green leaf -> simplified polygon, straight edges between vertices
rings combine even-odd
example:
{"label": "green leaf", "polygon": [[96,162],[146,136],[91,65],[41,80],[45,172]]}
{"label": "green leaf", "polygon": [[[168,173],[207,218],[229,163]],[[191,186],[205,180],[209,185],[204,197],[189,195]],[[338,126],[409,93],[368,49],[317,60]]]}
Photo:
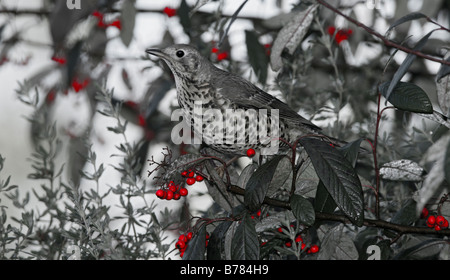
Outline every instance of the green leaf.
{"label": "green leaf", "polygon": [[120,37],[124,45],[128,47],[130,44],[133,37],[135,24],[136,12],[135,4],[133,0],[127,0],[123,2],[123,3],[120,17],[121,27]]}
{"label": "green leaf", "polygon": [[300,143],[305,149],[310,158],[316,172],[319,177],[337,205],[354,224],[361,226],[363,221],[363,214],[364,206],[362,188],[359,178],[351,164],[344,156],[340,150],[332,147],[327,143],[316,138],[308,137],[300,138]]}
{"label": "green leaf", "polygon": [[259,260],[260,246],[256,231],[254,222],[251,218],[247,212],[237,228],[235,233],[232,239],[231,250],[231,258],[234,260]]}
{"label": "green leaf", "polygon": [[291,198],[290,203],[291,208],[294,215],[300,223],[310,226],[314,224],[315,220],[315,212],[313,207],[311,203],[305,198],[300,195],[298,195],[294,194]]}
{"label": "green leaf", "polygon": [[271,181],[279,162],[284,156],[280,155],[275,157],[258,168],[252,175],[248,181],[245,190],[244,199],[244,203],[250,211],[255,211],[259,209],[264,199]]}
{"label": "green leaf", "polygon": [[268,59],[265,48],[259,43],[257,34],[255,32],[246,30],[245,32],[246,36],[246,41],[247,51],[249,59],[250,64],[252,67],[260,83],[264,84],[266,83],[268,66]]}
{"label": "green leaf", "polygon": [[182,260],[204,260],[205,258],[205,253],[206,249],[205,247],[206,237],[206,233],[205,226],[202,226],[197,233],[195,233],[193,237],[189,242],[187,246],[186,252],[185,250]]}
{"label": "green leaf", "polygon": [[[418,113],[431,114],[433,113],[433,107],[431,102],[426,93],[419,87],[411,83],[401,82],[397,84],[389,98],[388,101],[397,108],[406,111]],[[390,86],[390,82],[386,82],[381,84],[379,88],[382,95],[386,97],[388,93],[388,89]]]}

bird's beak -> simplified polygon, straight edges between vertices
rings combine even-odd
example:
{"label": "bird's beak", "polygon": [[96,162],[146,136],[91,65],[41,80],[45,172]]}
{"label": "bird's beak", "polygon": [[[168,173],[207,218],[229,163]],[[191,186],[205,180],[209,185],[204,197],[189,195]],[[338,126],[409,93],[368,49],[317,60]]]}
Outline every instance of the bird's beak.
{"label": "bird's beak", "polygon": [[148,54],[156,56],[160,58],[164,58],[166,56],[164,52],[162,52],[162,50],[154,48],[148,48],[147,50],[146,48],[146,53],[148,53]]}

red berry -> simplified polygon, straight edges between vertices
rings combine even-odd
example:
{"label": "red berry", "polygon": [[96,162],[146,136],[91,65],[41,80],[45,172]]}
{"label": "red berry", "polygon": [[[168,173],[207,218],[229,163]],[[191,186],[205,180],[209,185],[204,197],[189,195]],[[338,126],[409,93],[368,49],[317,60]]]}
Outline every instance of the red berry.
{"label": "red berry", "polygon": [[211,50],[212,53],[218,53],[219,51],[219,49],[215,47],[214,46]]}
{"label": "red berry", "polygon": [[165,198],[168,200],[169,200],[173,199],[174,193],[173,192],[169,190],[168,192],[167,190],[167,194]]}
{"label": "red berry", "polygon": [[197,175],[195,178],[196,181],[200,182],[204,180],[204,179],[201,175]]}
{"label": "red berry", "polygon": [[165,193],[164,190],[160,189],[158,190],[157,190],[155,194],[156,194],[156,196],[162,199],[163,198]]}
{"label": "red berry", "polygon": [[186,234],[187,240],[189,240],[193,237],[193,233],[191,232],[189,232]]}
{"label": "red berry", "polygon": [[186,188],[182,188],[179,190],[179,194],[182,196],[186,196],[188,194],[188,190]]}
{"label": "red berry", "polygon": [[258,210],[256,214],[259,218],[261,215],[261,210]]}
{"label": "red berry", "polygon": [[228,52],[220,52],[222,53],[218,53],[217,58],[218,61],[220,61],[224,60],[228,58]]}
{"label": "red berry", "polygon": [[428,217],[426,223],[430,225],[434,225],[436,221],[435,217],[432,215]]}
{"label": "red berry", "polygon": [[436,224],[439,224],[437,225],[441,226],[443,225],[445,220],[446,220],[443,216],[439,215],[436,217],[436,222],[435,220]]}
{"label": "red berry", "polygon": [[289,241],[285,243],[286,248],[287,247],[291,247],[292,245],[293,244]]}
{"label": "red berry", "polygon": [[434,227],[434,228],[436,231],[440,231],[441,229],[441,227],[440,226],[436,224]]}
{"label": "red berry", "polygon": [[276,230],[281,233],[283,232],[281,227],[280,227]]}
{"label": "red berry", "polygon": [[186,246],[185,242],[184,242],[180,240],[175,244],[175,245],[177,249],[181,249],[180,250],[185,248]]}
{"label": "red berry", "polygon": [[296,243],[303,242],[303,240],[301,236],[299,234],[295,239],[295,241]]}
{"label": "red berry", "polygon": [[445,220],[441,226],[443,228],[447,228],[449,225],[449,223],[447,219],[445,219]]}
{"label": "red berry", "polygon": [[254,149],[250,148],[251,149],[248,149],[246,153],[248,157],[253,157],[256,153]]}
{"label": "red berry", "polygon": [[181,196],[180,193],[176,192],[178,193],[174,193],[173,198],[175,200],[179,200]]}
{"label": "red berry", "polygon": [[188,176],[189,178],[193,178],[195,174],[193,171],[189,171]]}
{"label": "red berry", "polygon": [[183,171],[181,174],[182,177],[187,177],[188,172],[187,171]]}
{"label": "red berry", "polygon": [[120,20],[117,20],[113,21],[113,22],[108,25],[110,26],[114,26],[120,30],[121,28],[121,22]]}
{"label": "red berry", "polygon": [[177,191],[177,187],[174,185],[169,185],[169,190],[175,193]]}
{"label": "red berry", "polygon": [[301,245],[301,251],[302,249],[303,251],[306,246],[305,242],[304,244],[303,242]]}
{"label": "red berry", "polygon": [[188,240],[185,234],[181,234],[178,239],[178,241],[188,242],[186,241]]}
{"label": "red berry", "polygon": [[188,185],[192,185],[196,182],[195,178],[188,178],[186,181],[186,182]]}
{"label": "red berry", "polygon": [[317,245],[313,245],[312,247],[311,245],[310,252],[313,253],[317,253],[319,251],[319,247]]}

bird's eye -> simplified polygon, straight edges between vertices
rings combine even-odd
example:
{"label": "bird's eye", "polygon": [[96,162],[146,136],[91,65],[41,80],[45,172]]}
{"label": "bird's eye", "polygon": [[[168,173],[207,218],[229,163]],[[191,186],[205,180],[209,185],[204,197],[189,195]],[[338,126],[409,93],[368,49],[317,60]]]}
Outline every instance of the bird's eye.
{"label": "bird's eye", "polygon": [[176,53],[176,56],[180,58],[184,56],[184,52],[182,50],[178,50]]}

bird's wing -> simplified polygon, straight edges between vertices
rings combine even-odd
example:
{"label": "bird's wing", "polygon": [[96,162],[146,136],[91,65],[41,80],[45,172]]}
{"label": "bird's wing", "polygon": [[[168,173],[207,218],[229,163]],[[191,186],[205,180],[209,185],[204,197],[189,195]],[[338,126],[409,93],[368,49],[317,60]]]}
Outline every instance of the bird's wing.
{"label": "bird's wing", "polygon": [[304,125],[315,131],[320,131],[321,129],[310,121],[301,116],[293,110],[285,103],[273,96],[260,89],[246,80],[236,75],[221,70],[221,75],[214,75],[211,80],[212,81],[212,85],[223,98],[228,98],[232,103],[244,108],[261,109],[278,109],[280,119],[297,125]]}

